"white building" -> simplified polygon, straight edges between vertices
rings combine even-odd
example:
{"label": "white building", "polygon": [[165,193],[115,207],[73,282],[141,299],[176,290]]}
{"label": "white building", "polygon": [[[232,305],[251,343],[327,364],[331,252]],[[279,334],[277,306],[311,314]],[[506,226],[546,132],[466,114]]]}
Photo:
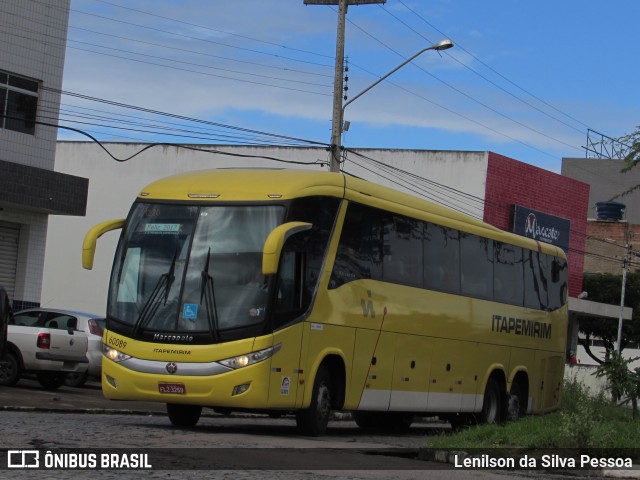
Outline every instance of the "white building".
{"label": "white building", "polygon": [[16,0],[2,0],[2,11],[0,35],[0,284],[7,288],[15,309],[39,304],[49,215],[84,215],[88,185],[88,180],[71,175],[54,172],[55,151],[57,130],[42,123],[56,124],[59,110],[70,0],[50,0],[43,2]]}
{"label": "white building", "polygon": [[[321,148],[209,146],[193,146],[210,152],[201,152],[177,147],[160,146],[149,149],[127,162],[119,163],[109,158],[97,144],[90,142],[58,142],[55,170],[90,178],[86,217],[55,217],[50,220],[46,262],[43,282],[42,305],[76,309],[101,314],[105,312],[108,282],[119,232],[106,233],[99,241],[93,270],[87,272],[80,267],[83,236],[89,228],[102,221],[126,216],[131,205],[142,188],[153,181],[179,172],[217,168],[287,168],[328,169],[317,165],[294,165],[257,158],[263,156],[298,162],[326,162],[329,154]],[[447,152],[404,150],[358,150],[368,157],[430,179],[432,183],[418,186],[427,197],[450,205],[478,218],[483,218],[483,201],[489,152]],[[403,182],[391,172],[381,177],[365,169],[375,170],[364,158],[351,156],[362,168],[349,161],[345,167],[348,172],[366,179],[398,189]],[[106,148],[117,158],[126,158],[145,148],[149,144],[121,143],[105,143]],[[437,186],[443,183],[457,190],[466,192],[467,196],[461,196],[449,188]],[[247,155],[245,158],[214,153],[210,151],[230,152],[234,155]],[[476,202],[470,201],[469,196],[477,198]],[[404,189],[413,195],[417,192]]]}

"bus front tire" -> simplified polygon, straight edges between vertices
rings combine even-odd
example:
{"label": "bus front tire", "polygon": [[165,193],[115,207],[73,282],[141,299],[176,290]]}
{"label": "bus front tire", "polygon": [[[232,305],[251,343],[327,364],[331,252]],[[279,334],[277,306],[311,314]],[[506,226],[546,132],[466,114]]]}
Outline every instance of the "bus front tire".
{"label": "bus front tire", "polygon": [[180,427],[193,427],[198,423],[202,410],[202,406],[178,404],[167,404],[167,413],[172,425]]}
{"label": "bus front tire", "polygon": [[326,432],[331,410],[332,402],[332,390],[330,374],[326,367],[322,366],[318,369],[313,388],[310,407],[296,413],[296,422],[298,430],[302,435],[317,436],[321,435]]}

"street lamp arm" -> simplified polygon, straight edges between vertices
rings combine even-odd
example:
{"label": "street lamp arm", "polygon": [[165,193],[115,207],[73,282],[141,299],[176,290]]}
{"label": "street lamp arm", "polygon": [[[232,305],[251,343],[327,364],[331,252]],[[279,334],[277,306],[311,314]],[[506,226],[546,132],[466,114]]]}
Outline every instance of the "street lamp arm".
{"label": "street lamp arm", "polygon": [[430,50],[444,50],[453,47],[453,43],[449,40],[443,40],[443,41],[421,50],[389,72],[380,78],[375,82],[365,89],[356,95],[344,104],[342,108],[343,116],[344,118],[344,112],[347,106],[366,93],[380,83],[397,71],[412,61],[417,57],[423,53]]}

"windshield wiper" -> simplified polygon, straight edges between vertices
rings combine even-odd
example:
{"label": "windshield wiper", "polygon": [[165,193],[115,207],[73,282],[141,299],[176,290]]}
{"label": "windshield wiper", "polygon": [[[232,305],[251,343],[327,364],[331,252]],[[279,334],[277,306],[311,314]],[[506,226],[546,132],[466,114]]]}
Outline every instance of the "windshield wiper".
{"label": "windshield wiper", "polygon": [[218,332],[218,316],[214,288],[214,279],[209,273],[209,269],[211,253],[211,248],[209,248],[204,268],[201,273],[201,290],[200,303],[201,305],[204,297],[205,302],[205,306],[207,313],[207,318],[209,323],[209,327],[215,341],[219,339]]}
{"label": "windshield wiper", "polygon": [[146,326],[157,311],[161,302],[156,301],[164,294],[164,300],[163,304],[166,305],[168,300],[169,294],[175,278],[175,266],[177,258],[177,250],[175,250],[173,258],[169,270],[161,275],[157,283],[143,307],[133,327],[133,336],[136,336],[142,328]]}

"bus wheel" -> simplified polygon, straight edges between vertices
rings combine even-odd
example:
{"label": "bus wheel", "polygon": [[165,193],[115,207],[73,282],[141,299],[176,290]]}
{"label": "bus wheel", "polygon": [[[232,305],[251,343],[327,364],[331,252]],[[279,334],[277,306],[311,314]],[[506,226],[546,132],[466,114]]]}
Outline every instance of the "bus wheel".
{"label": "bus wheel", "polygon": [[308,409],[297,412],[296,417],[296,422],[298,430],[302,435],[317,436],[321,435],[326,432],[331,410],[332,395],[331,386],[331,381],[328,369],[322,365],[318,370],[313,387],[311,403]]}
{"label": "bus wheel", "polygon": [[167,404],[167,411],[169,419],[173,425],[181,427],[191,427],[196,425],[201,415],[202,410],[201,406],[177,404]]}
{"label": "bus wheel", "polygon": [[527,398],[528,392],[525,391],[525,387],[521,386],[519,382],[514,381],[507,402],[507,420],[512,421],[516,420],[522,417],[526,414],[527,406]]}
{"label": "bus wheel", "polygon": [[16,384],[20,378],[21,372],[20,365],[16,356],[12,353],[7,353],[4,357],[0,363],[0,385],[7,386],[12,386]]}
{"label": "bus wheel", "polygon": [[487,384],[484,396],[483,407],[480,416],[480,422],[485,423],[492,424],[501,422],[502,418],[502,404],[499,384],[494,378],[490,378]]}

